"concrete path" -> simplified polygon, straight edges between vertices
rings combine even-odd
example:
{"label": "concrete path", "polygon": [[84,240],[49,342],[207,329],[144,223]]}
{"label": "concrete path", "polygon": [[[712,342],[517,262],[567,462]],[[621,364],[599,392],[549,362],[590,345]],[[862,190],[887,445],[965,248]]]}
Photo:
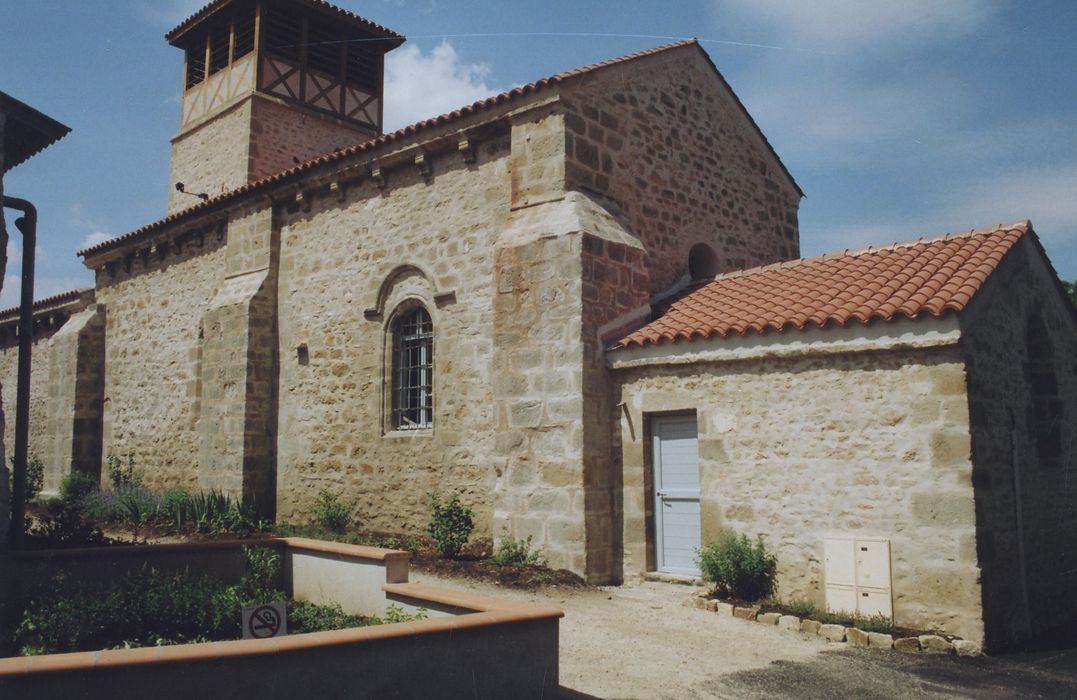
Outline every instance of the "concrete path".
{"label": "concrete path", "polygon": [[438,577],[412,570],[412,580],[564,608],[560,642],[562,696],[568,700],[632,698],[810,698],[816,697],[903,698],[975,697],[980,698],[1034,698],[1077,697],[1077,649],[998,658],[965,659],[854,649],[793,633],[684,606],[683,601],[694,589],[683,585],[655,582],[593,590],[553,589],[531,593],[463,580]]}

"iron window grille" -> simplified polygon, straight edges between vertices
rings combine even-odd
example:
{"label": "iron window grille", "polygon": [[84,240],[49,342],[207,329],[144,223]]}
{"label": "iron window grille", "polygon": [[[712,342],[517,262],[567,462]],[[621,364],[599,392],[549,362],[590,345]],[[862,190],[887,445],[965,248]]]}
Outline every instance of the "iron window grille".
{"label": "iron window grille", "polygon": [[424,308],[418,307],[401,315],[394,324],[393,334],[392,409],[392,425],[401,430],[428,428],[432,426],[433,385],[432,381],[433,333],[431,318]]}

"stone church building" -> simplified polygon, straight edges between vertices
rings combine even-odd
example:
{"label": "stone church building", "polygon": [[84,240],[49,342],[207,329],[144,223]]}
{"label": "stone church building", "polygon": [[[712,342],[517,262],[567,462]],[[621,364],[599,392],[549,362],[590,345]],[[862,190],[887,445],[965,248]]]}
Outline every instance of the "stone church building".
{"label": "stone church building", "polygon": [[[546,78],[387,134],[381,129],[383,56],[404,41],[402,35],[319,0],[215,0],[166,35],[186,55],[179,130],[173,139],[168,216],[78,253],[97,278],[94,287],[40,303],[31,448],[46,464],[48,489],[72,468],[99,475],[104,456],[132,454],[148,485],[226,490],[282,521],[304,521],[317,491],[328,488],[350,504],[365,530],[420,533],[428,518],[428,495],[455,493],[476,509],[476,537],[531,536],[555,567],[567,567],[594,582],[615,582],[650,570],[693,574],[693,550],[725,527],[765,537],[780,561],[780,594],[867,614],[887,613],[901,625],[938,628],[999,647],[1042,631],[1077,612],[1077,481],[1074,464],[1077,319],[1030,224],[1024,222],[801,260],[797,216],[801,190],[698,42],[683,41]],[[0,313],[5,405],[14,367],[13,316]]]}

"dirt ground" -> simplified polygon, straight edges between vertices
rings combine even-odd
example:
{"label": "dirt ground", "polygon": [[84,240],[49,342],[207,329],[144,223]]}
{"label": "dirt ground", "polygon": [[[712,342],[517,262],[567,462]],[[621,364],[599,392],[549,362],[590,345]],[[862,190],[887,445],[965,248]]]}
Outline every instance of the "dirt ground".
{"label": "dirt ground", "polygon": [[827,647],[820,638],[808,638],[683,606],[683,600],[696,589],[672,583],[646,582],[630,586],[594,588],[547,587],[533,591],[504,588],[493,584],[448,577],[412,569],[411,580],[561,608],[566,612],[560,626],[560,681],[566,698],[713,698],[712,684],[725,674],[764,668],[775,661],[806,661]]}
{"label": "dirt ground", "polygon": [[1044,698],[1077,697],[1077,645],[1004,656],[972,659],[849,648],[823,640],[683,606],[683,600],[696,589],[672,583],[650,582],[607,588],[555,587],[524,590],[413,569],[410,580],[558,607],[566,611],[560,626],[560,681],[563,700],[639,698],[681,699],[714,698],[903,698]]}

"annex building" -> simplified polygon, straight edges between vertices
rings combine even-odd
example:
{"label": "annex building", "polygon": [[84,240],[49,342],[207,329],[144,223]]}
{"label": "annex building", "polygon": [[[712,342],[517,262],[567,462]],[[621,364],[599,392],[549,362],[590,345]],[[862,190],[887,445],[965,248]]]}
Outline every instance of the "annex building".
{"label": "annex building", "polygon": [[[939,628],[1000,647],[1077,615],[1077,468],[1075,462],[1077,319],[1028,221],[801,260],[797,216],[801,190],[698,42],[684,41],[552,76],[387,134],[382,132],[382,65],[403,36],[320,0],[215,0],[166,35],[186,55],[179,130],[173,138],[169,210],[165,218],[78,253],[97,278],[94,287],[40,302],[30,450],[47,464],[47,489],[73,468],[99,475],[104,456],[132,454],[149,485],[227,490],[282,521],[303,521],[316,492],[327,487],[351,503],[366,530],[421,533],[431,493],[457,493],[477,510],[477,537],[532,537],[551,562],[598,582],[615,582],[650,570],[692,573],[694,548],[723,528],[763,535],[780,560],[780,593],[866,614],[888,613],[901,625]],[[5,405],[14,374],[14,314],[0,314]]]}

